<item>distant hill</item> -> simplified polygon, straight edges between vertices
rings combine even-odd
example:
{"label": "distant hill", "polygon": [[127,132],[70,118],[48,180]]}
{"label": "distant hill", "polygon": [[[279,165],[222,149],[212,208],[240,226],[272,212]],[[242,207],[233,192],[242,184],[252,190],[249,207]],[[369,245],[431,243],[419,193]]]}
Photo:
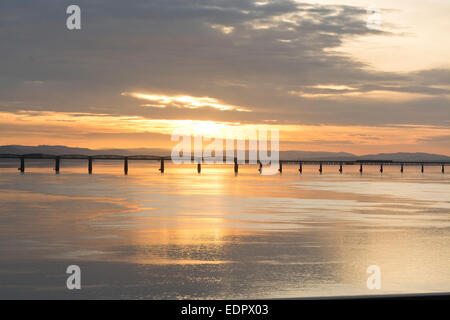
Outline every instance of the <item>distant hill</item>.
{"label": "distant hill", "polygon": [[[302,151],[293,151],[280,151],[280,159],[287,160],[334,160],[382,160],[405,161],[450,161],[450,156],[436,154],[422,153],[387,153],[373,154],[358,156],[350,153],[340,152],[324,152]],[[33,146],[8,145],[4,146],[0,146],[0,154],[22,154],[41,153],[55,155],[80,154],[87,155],[147,155],[166,156],[170,155],[170,150],[146,148],[122,149],[101,149],[75,148],[64,146],[51,146],[45,145]]]}
{"label": "distant hill", "polygon": [[29,154],[34,153],[55,154],[91,154],[92,150],[85,148],[75,148],[63,146],[49,146],[45,145],[33,146],[9,145],[4,146],[0,146],[0,154]]}
{"label": "distant hill", "polygon": [[299,159],[308,160],[331,160],[329,161],[338,160],[381,160],[404,161],[450,161],[450,156],[437,154],[421,153],[387,153],[373,154],[358,156],[353,154],[341,152],[337,153],[329,152],[318,152],[296,151],[280,151],[280,159],[289,160]]}
{"label": "distant hill", "polygon": [[10,145],[0,146],[0,154],[25,154],[40,153],[54,155],[80,154],[85,155],[155,155],[160,156],[170,155],[170,151],[161,149],[142,148],[128,149],[99,149],[77,148],[70,147],[64,146],[50,146],[46,145],[32,146]]}
{"label": "distant hill", "polygon": [[448,156],[436,154],[420,153],[382,153],[378,154],[366,155],[358,157],[358,159],[362,159],[367,160],[367,159],[376,160],[384,160],[384,159],[396,161],[450,161],[450,157]]}
{"label": "distant hill", "polygon": [[297,151],[291,150],[293,151],[280,151],[280,159],[287,160],[295,160],[299,159],[308,160],[314,160],[316,159],[333,161],[334,160],[354,160],[359,157],[351,153],[339,152],[324,152],[302,151]]}

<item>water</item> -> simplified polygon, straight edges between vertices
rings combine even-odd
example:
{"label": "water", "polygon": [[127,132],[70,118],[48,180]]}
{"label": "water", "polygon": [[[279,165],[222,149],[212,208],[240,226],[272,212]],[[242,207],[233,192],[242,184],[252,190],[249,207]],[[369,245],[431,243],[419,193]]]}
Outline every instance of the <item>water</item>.
{"label": "water", "polygon": [[[138,299],[219,298],[280,298],[405,293],[450,292],[450,182],[448,174],[440,174],[440,167],[428,168],[421,175],[419,167],[406,167],[403,176],[397,167],[385,167],[385,172],[380,174],[377,167],[366,166],[361,176],[356,166],[345,166],[343,175],[338,174],[338,167],[324,166],[324,174],[319,175],[316,166],[304,166],[304,173],[300,176],[296,166],[284,166],[283,175],[259,176],[256,166],[240,166],[238,176],[234,175],[233,166],[203,166],[201,175],[197,175],[195,166],[173,166],[167,163],[164,175],[159,174],[157,163],[130,162],[129,175],[124,177],[122,162],[94,162],[94,175],[88,175],[86,162],[62,161],[60,175],[52,173],[52,162],[27,162],[26,174],[17,173],[17,162],[3,163],[0,174],[0,298],[129,298]],[[69,291],[66,287],[66,267],[73,264],[79,265],[82,271],[82,289]],[[375,264],[381,268],[382,286],[380,290],[368,290],[366,268]]]}

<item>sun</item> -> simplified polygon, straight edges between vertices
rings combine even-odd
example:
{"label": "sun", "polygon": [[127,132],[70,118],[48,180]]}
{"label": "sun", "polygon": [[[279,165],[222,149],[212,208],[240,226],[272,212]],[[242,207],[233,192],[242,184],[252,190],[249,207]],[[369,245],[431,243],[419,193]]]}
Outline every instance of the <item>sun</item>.
{"label": "sun", "polygon": [[193,136],[200,136],[212,138],[212,137],[217,138],[221,138],[226,139],[230,132],[232,128],[229,124],[212,121],[193,121],[187,128]]}

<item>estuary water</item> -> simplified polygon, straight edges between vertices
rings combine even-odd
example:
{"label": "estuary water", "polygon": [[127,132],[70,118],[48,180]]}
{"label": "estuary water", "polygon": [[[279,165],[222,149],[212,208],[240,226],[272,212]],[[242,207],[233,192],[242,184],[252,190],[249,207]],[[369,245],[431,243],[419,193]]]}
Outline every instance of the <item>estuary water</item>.
{"label": "estuary water", "polygon": [[[62,161],[60,174],[56,175],[52,169],[53,162],[27,162],[26,173],[19,174],[16,162],[4,163],[0,169],[0,298],[121,299],[170,299],[225,298],[229,299],[317,297],[405,293],[450,292],[450,175],[440,173],[440,167],[427,168],[422,175],[419,167],[407,167],[402,175],[398,167],[386,167],[382,175],[376,167],[366,166],[362,175],[355,166],[344,167],[344,173],[339,175],[337,167],[325,166],[323,174],[319,174],[316,166],[304,166],[304,174],[299,174],[296,166],[283,166],[283,175],[259,176],[256,166],[240,166],[238,175],[234,174],[232,165],[214,166],[206,164],[198,175],[195,166],[174,166],[166,163],[166,173],[160,174],[156,163],[130,162],[128,176],[123,175],[122,162],[94,162],[94,173],[88,176],[86,162]],[[81,290],[68,290],[66,269],[70,264],[81,267]],[[381,272],[381,289],[367,289],[367,267],[377,265]]]}

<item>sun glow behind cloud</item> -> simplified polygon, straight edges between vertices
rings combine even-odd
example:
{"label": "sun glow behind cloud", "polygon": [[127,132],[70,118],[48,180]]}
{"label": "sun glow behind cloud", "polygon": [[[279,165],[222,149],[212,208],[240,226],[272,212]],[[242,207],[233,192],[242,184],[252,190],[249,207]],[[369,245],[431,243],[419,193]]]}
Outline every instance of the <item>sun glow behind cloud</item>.
{"label": "sun glow behind cloud", "polygon": [[399,92],[383,90],[377,90],[365,92],[354,90],[356,91],[333,90],[336,92],[320,93],[309,93],[301,91],[290,91],[289,93],[303,98],[316,99],[338,99],[349,98],[360,99],[375,100],[397,102],[409,101],[422,98],[432,97],[432,95],[422,93],[404,92]]}
{"label": "sun glow behind cloud", "polygon": [[210,27],[214,29],[220,30],[223,34],[229,34],[233,32],[234,31],[234,27],[233,26],[229,26],[214,24],[210,24]]}
{"label": "sun glow behind cloud", "polygon": [[170,106],[181,108],[193,109],[206,108],[211,108],[216,109],[222,111],[229,111],[252,112],[248,109],[240,106],[231,105],[223,103],[217,99],[209,97],[195,97],[187,95],[182,95],[170,96],[150,93],[128,92],[124,92],[120,95],[127,96],[143,100],[151,101],[153,104],[144,104],[141,106],[148,106],[160,108],[164,108]]}
{"label": "sun glow behind cloud", "polygon": [[[11,144],[18,143],[22,137],[16,133],[21,131],[27,137],[27,144],[40,144],[43,140],[48,144],[63,144],[71,146],[81,146],[95,148],[133,148],[144,147],[151,148],[158,147],[170,149],[174,143],[170,141],[170,137],[175,131],[179,134],[198,135],[215,138],[240,138],[240,134],[256,130],[278,129],[280,133],[280,146],[281,150],[341,151],[343,147],[350,152],[358,153],[369,152],[381,147],[387,151],[414,151],[419,143],[426,141],[431,141],[436,137],[450,137],[450,129],[443,127],[429,126],[395,125],[379,127],[361,126],[334,126],[279,124],[275,123],[267,124],[261,124],[192,120],[158,119],[149,119],[137,116],[116,116],[104,114],[53,112],[24,111],[16,113],[0,112],[0,126],[2,133],[0,140],[0,144]],[[429,152],[449,153],[444,150],[434,148],[432,144],[426,143]],[[30,135],[28,131],[40,133]],[[401,144],[394,142],[401,140]],[[142,138],[136,139],[136,135]]]}

